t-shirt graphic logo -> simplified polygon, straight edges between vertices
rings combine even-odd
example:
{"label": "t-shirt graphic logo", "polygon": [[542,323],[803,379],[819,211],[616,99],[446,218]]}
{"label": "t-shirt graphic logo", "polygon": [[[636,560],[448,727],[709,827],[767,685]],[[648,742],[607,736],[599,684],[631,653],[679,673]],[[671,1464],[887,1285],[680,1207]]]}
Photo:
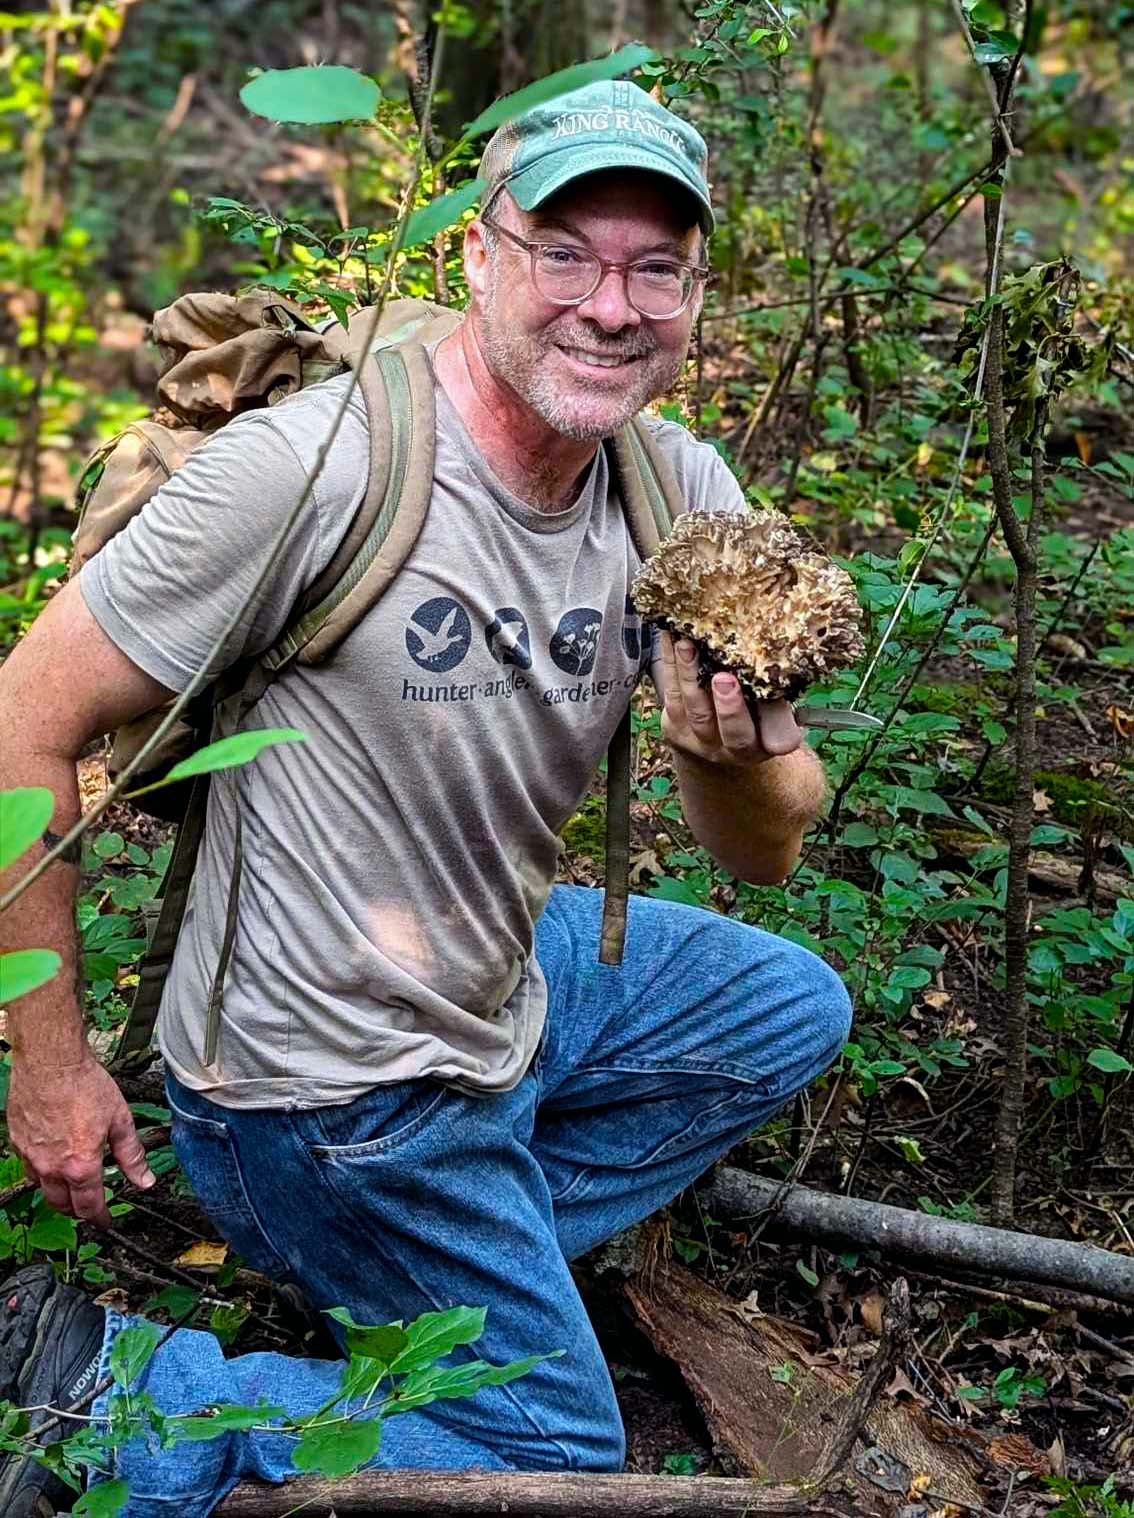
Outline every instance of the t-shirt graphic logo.
{"label": "t-shirt graphic logo", "polygon": [[627,658],[636,665],[641,661],[643,650],[642,623],[631,598],[628,594],[625,600],[624,620],[622,628],[622,645]]}
{"label": "t-shirt graphic logo", "polygon": [[471,641],[471,623],[463,607],[450,597],[440,596],[426,601],[416,608],[406,629],[405,638],[407,651],[421,668],[434,672],[447,672],[460,663],[468,652]]}
{"label": "t-shirt graphic logo", "polygon": [[594,667],[603,614],[594,608],[582,607],[567,611],[561,618],[550,644],[551,657],[556,666],[568,674],[585,677]]}
{"label": "t-shirt graphic logo", "polygon": [[494,619],[485,629],[486,642],[492,657],[501,665],[511,665],[525,670],[531,667],[530,637],[526,619],[516,607],[505,607],[497,610]]}

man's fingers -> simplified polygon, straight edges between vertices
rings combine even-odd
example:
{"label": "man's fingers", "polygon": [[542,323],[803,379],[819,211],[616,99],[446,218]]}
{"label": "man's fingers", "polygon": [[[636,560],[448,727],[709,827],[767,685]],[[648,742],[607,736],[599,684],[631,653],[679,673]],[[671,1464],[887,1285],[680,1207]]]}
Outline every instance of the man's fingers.
{"label": "man's fingers", "polygon": [[145,1152],[137,1133],[132,1117],[128,1109],[124,1105],[109,1129],[108,1140],[113,1158],[123,1173],[130,1182],[141,1189],[148,1189],[156,1183],[156,1177],[148,1165]]}
{"label": "man's fingers", "polygon": [[100,1227],[109,1227],[111,1223],[100,1166],[97,1175],[69,1182],[69,1203],[62,1210],[70,1213],[78,1219],[92,1223]]}
{"label": "man's fingers", "polygon": [[54,1210],[69,1215],[72,1209],[70,1189],[65,1182],[56,1178],[39,1178],[38,1183],[45,1200]]}
{"label": "man's fingers", "polygon": [[802,732],[796,722],[793,710],[787,700],[761,701],[757,707],[761,746],[769,755],[778,756],[794,752],[802,744]]}
{"label": "man's fingers", "polygon": [[759,758],[759,735],[740,684],[734,675],[726,673],[714,674],[711,685],[717,723],[724,748],[741,759]]}
{"label": "man's fingers", "polygon": [[698,655],[696,646],[690,639],[680,639],[675,642],[674,650],[677,681],[686,719],[698,738],[704,741],[716,728],[716,715],[711,691],[700,685],[698,677]]}

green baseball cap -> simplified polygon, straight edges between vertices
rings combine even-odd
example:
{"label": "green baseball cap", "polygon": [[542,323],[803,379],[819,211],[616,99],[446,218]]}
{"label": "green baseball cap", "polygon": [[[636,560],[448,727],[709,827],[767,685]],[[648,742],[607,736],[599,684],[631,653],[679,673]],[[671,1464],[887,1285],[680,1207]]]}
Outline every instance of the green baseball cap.
{"label": "green baseball cap", "polygon": [[521,208],[533,211],[570,182],[595,172],[620,168],[646,170],[676,182],[693,196],[699,207],[699,223],[707,236],[715,228],[707,177],[707,147],[701,135],[689,124],[655,101],[646,91],[628,80],[599,82],[559,95],[500,127],[486,146],[479,172],[485,183],[484,202],[503,183]]}

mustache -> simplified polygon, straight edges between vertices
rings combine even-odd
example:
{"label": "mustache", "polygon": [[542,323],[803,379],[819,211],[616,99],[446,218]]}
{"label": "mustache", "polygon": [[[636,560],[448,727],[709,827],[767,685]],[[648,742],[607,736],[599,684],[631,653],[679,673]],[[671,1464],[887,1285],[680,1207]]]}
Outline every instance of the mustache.
{"label": "mustache", "polygon": [[546,332],[546,339],[552,345],[559,346],[578,347],[600,355],[622,359],[635,359],[649,356],[657,351],[657,345],[647,334],[640,332],[634,334],[632,338],[612,339],[598,329],[575,324]]}

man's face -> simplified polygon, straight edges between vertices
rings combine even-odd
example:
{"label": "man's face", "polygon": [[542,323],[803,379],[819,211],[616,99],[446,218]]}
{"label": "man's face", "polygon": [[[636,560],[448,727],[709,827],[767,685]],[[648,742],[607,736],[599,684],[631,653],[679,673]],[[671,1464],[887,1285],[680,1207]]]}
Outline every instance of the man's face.
{"label": "man's face", "polygon": [[[474,315],[485,360],[496,378],[509,386],[553,429],[576,440],[598,440],[616,431],[652,399],[671,389],[683,365],[701,291],[678,316],[663,320],[644,317],[628,302],[625,272],[610,269],[592,295],[578,305],[565,307],[545,299],[532,283],[528,253],[500,237],[491,256],[474,256],[470,272]],[[667,192],[663,181],[644,173],[614,171],[591,176],[568,187],[535,212],[523,213],[506,192],[497,197],[490,219],[530,241],[548,241],[587,249],[605,260],[625,263],[654,255],[697,265],[701,260],[700,232],[681,213],[678,190]]]}

